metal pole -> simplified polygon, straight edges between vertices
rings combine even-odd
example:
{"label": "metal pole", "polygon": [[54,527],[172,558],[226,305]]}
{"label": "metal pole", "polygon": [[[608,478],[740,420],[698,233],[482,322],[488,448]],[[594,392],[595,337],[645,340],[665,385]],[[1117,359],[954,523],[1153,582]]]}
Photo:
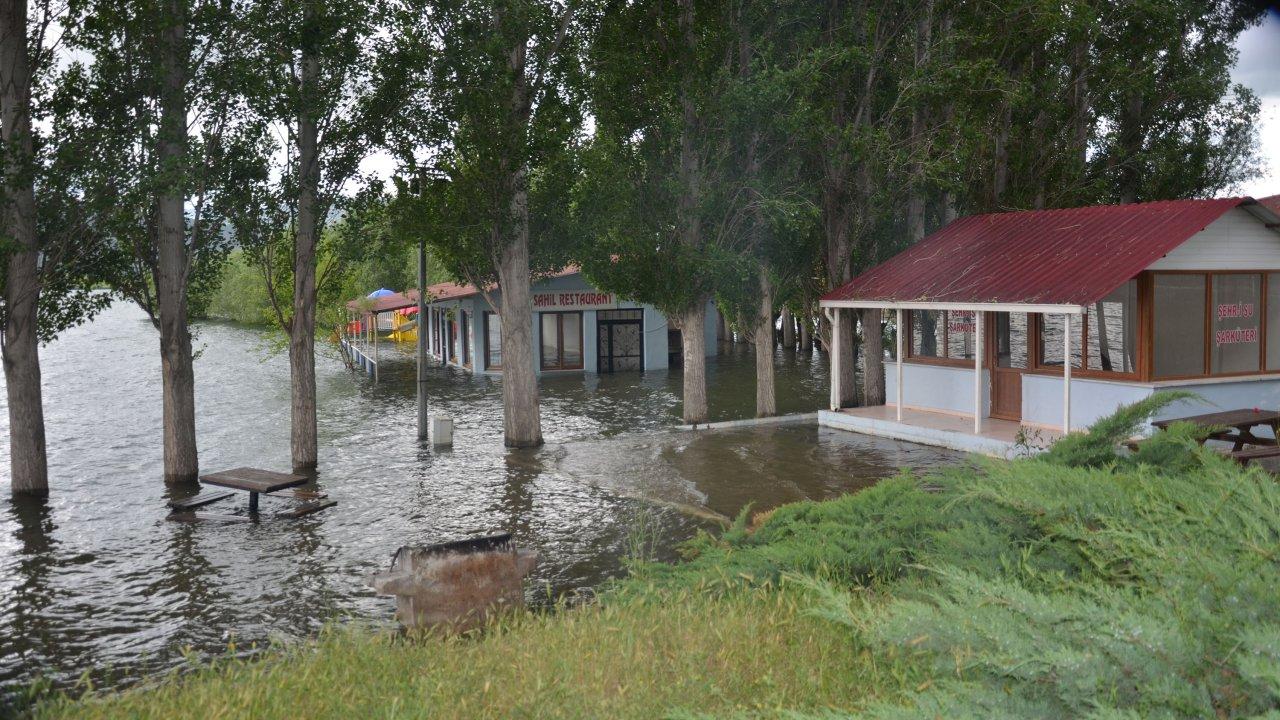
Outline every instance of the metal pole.
{"label": "metal pole", "polygon": [[831,341],[829,347],[831,374],[831,389],[830,406],[832,411],[839,411],[841,406],[841,373],[839,348],[840,328],[840,308],[832,308],[828,310],[831,326]]}
{"label": "metal pole", "polygon": [[899,307],[896,317],[896,405],[897,422],[901,423],[903,419],[903,399],[904,395],[903,384],[903,361],[905,324],[904,323],[904,311]]}
{"label": "metal pole", "polygon": [[1063,400],[1064,404],[1063,419],[1063,431],[1064,435],[1070,432],[1070,421],[1071,411],[1070,406],[1071,396],[1070,392],[1071,376],[1071,338],[1072,316],[1064,313],[1064,377]]}
{"label": "metal pole", "polygon": [[374,364],[374,374],[375,384],[379,381],[379,354],[378,331],[378,315],[376,312],[373,316],[372,330],[373,334]]}
{"label": "metal pole", "polygon": [[982,409],[982,367],[983,337],[983,312],[975,308],[974,312],[975,320],[975,351],[974,398],[974,434],[981,434]]}
{"label": "metal pole", "polygon": [[426,383],[426,373],[427,359],[426,354],[428,326],[425,296],[426,284],[426,264],[425,241],[420,239],[418,249],[418,257],[417,342],[416,346],[417,364],[417,431],[419,440],[426,440],[428,436],[428,413]]}

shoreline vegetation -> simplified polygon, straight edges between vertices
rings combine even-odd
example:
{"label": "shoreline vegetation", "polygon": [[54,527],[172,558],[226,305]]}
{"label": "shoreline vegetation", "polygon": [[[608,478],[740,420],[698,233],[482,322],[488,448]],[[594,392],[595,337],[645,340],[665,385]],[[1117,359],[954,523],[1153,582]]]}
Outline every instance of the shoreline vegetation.
{"label": "shoreline vegetation", "polygon": [[1008,461],[983,459],[923,476],[904,474],[835,500],[792,504],[749,518],[746,512],[720,536],[703,535],[688,544],[686,561],[672,565],[635,561],[630,577],[603,589],[599,602],[561,612],[514,615],[468,637],[407,639],[356,627],[332,627],[312,642],[268,653],[265,659],[224,661],[123,693],[49,698],[33,708],[34,718],[343,717],[791,717],[1274,717],[1280,698],[1280,486],[1263,469],[1244,469],[1198,442],[1194,428],[1177,426],[1143,443],[1135,454],[1117,448],[1148,416],[1176,394],[1132,405],[1036,458]]}

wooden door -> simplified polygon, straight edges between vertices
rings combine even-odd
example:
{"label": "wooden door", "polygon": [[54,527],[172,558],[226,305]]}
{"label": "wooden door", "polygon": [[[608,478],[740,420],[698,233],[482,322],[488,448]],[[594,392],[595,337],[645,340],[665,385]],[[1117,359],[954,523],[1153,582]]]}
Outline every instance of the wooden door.
{"label": "wooden door", "polygon": [[1029,340],[1030,336],[1029,329],[1030,316],[1026,313],[988,312],[986,325],[990,328],[988,335],[988,364],[991,369],[992,387],[991,415],[996,418],[1021,421],[1022,389],[1022,375],[1029,365],[1030,351]]}

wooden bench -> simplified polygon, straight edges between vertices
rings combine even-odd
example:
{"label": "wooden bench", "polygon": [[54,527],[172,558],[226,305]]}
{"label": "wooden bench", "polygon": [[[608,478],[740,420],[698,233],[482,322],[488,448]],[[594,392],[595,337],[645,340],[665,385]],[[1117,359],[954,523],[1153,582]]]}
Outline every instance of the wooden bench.
{"label": "wooden bench", "polygon": [[1243,466],[1255,461],[1270,458],[1280,458],[1280,447],[1274,446],[1261,446],[1238,450],[1227,453],[1228,457],[1234,460]]}
{"label": "wooden bench", "polygon": [[275,513],[276,517],[292,519],[303,517],[336,505],[336,501],[314,501],[297,505],[292,508]]}
{"label": "wooden bench", "polygon": [[222,500],[232,496],[234,492],[202,492],[189,498],[178,500],[171,500],[167,503],[172,510],[179,512],[190,511]]}

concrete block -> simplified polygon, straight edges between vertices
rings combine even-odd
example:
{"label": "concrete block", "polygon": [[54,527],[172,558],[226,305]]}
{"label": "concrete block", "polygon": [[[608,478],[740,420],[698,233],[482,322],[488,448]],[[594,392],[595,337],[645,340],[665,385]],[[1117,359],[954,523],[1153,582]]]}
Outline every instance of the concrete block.
{"label": "concrete block", "polygon": [[438,416],[431,416],[429,423],[429,437],[432,445],[438,447],[450,447],[453,443],[453,421],[451,418]]}

